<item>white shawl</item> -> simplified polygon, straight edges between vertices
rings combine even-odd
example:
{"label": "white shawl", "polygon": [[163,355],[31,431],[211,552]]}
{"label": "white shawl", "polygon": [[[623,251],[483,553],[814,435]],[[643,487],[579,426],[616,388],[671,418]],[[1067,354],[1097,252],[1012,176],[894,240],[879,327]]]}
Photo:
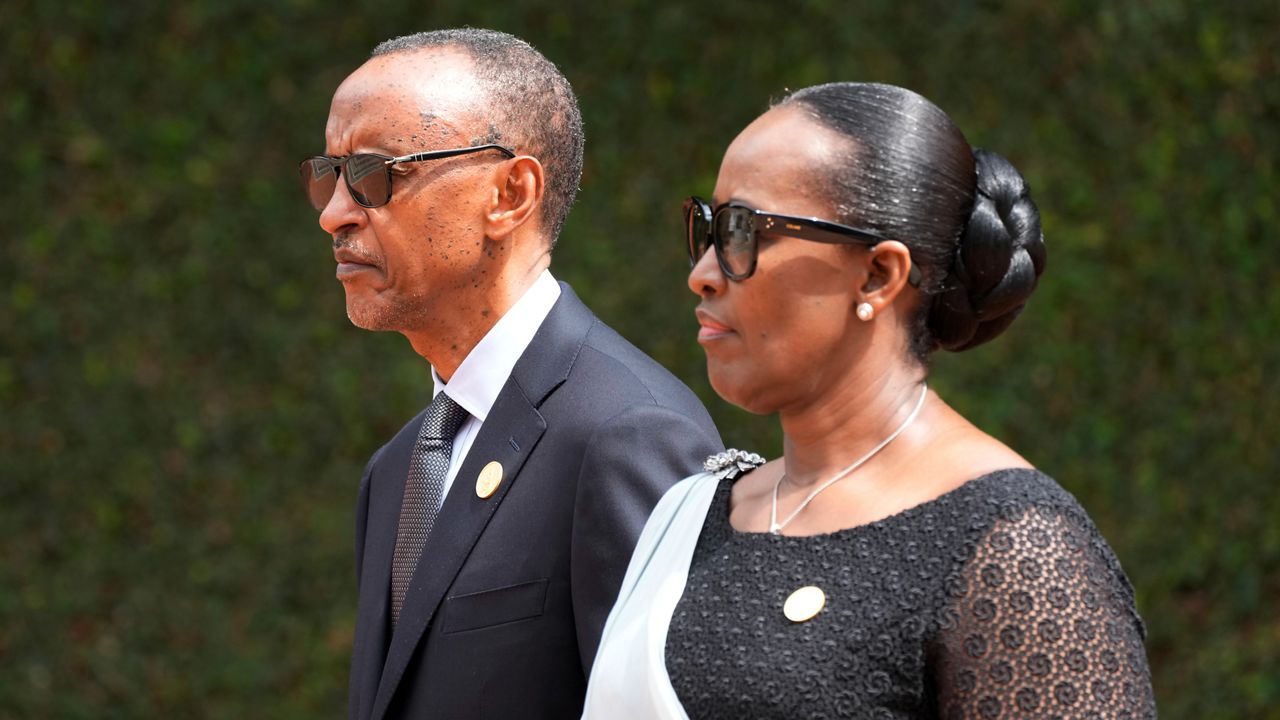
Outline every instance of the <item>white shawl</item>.
{"label": "white shawl", "polygon": [[665,493],[648,520],[637,543],[616,602],[606,622],[589,681],[582,720],[688,720],[670,681],[664,662],[666,638],[671,617],[685,587],[693,552],[719,481],[727,472],[703,473],[686,478]]}

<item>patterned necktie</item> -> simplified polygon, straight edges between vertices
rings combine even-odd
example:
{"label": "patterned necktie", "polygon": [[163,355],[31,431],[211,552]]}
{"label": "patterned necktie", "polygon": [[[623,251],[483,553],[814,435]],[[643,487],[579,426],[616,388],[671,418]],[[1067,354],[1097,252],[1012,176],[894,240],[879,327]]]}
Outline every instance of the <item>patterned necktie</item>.
{"label": "patterned necktie", "polygon": [[442,503],[444,485],[450,462],[453,437],[469,414],[445,393],[440,391],[431,403],[423,420],[411,460],[401,508],[393,557],[392,582],[392,623],[396,624],[410,583],[426,541]]}

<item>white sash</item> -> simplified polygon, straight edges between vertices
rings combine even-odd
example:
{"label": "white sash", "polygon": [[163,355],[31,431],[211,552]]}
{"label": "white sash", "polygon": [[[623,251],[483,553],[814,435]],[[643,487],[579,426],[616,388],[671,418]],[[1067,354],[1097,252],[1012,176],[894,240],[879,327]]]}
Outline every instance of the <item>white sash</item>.
{"label": "white sash", "polygon": [[696,474],[682,481],[665,493],[648,520],[637,543],[616,602],[606,622],[587,688],[583,720],[688,720],[670,682],[665,665],[665,643],[670,620],[685,587],[692,556],[715,491],[724,472]]}

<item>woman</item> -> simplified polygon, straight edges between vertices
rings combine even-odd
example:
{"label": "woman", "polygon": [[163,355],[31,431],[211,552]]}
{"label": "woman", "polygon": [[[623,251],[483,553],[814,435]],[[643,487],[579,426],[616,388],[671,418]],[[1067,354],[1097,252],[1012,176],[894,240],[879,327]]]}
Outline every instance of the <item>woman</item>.
{"label": "woman", "polygon": [[584,718],[1015,717],[1148,717],[1156,712],[1132,590],[1115,557],[1075,499],[1014,451],[970,424],[926,386],[928,356],[936,349],[964,350],[993,338],[1009,325],[1035,288],[1045,260],[1038,214],[1020,174],[1003,158],[971,147],[942,111],[914,92],[886,85],[839,83],[799,90],[757,119],[734,140],[723,159],[712,203],[686,202],[692,288],[711,384],[723,398],[755,413],[778,413],[784,435],[784,455],[769,462],[736,450],[708,460],[708,472],[685,480],[664,496],[642,535],[594,663]]}

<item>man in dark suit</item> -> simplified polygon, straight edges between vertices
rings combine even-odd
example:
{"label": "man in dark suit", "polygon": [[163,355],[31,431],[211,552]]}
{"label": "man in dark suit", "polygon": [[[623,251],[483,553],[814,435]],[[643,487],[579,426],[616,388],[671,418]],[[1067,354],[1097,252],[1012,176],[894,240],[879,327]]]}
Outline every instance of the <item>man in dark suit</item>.
{"label": "man in dark suit", "polygon": [[322,227],[331,234],[350,320],[365,329],[398,331],[431,366],[436,394],[429,407],[372,456],[361,482],[356,521],[358,604],[350,684],[350,718],[577,718],[596,645],[639,532],[660,494],[722,446],[705,409],[679,381],[599,321],[549,270],[550,253],[577,190],[582,165],[582,124],[572,89],[555,67],[528,44],[503,33],[470,29],[426,33],[387,41],[338,88],[326,129],[326,155],[303,162],[302,174]]}

